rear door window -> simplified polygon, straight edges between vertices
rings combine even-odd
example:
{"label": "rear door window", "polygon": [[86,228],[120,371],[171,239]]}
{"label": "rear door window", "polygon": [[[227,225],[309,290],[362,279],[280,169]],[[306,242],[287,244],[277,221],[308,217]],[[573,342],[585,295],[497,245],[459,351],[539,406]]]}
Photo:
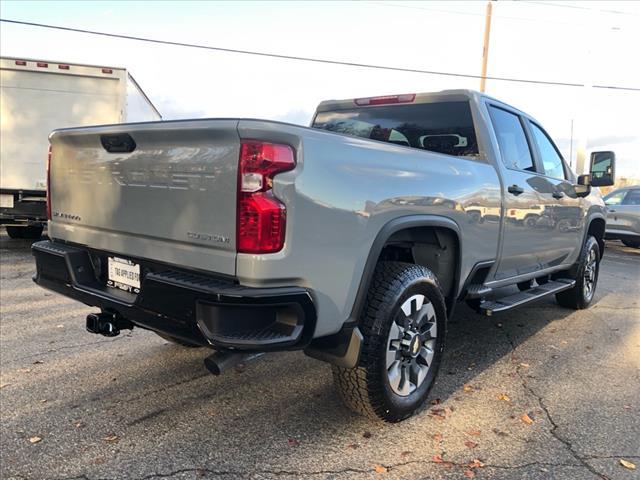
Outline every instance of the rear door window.
{"label": "rear door window", "polygon": [[520,117],[515,114],[498,107],[493,106],[489,106],[489,112],[499,146],[502,160],[506,167],[513,169],[535,172],[536,170],[529,146]]}
{"label": "rear door window", "polygon": [[312,127],[344,134],[457,156],[478,156],[478,146],[469,102],[446,102],[375,106],[320,112],[316,115]]}
{"label": "rear door window", "polygon": [[640,205],[640,189],[631,189],[633,190],[629,190],[622,203],[624,205],[633,205],[637,206]]}

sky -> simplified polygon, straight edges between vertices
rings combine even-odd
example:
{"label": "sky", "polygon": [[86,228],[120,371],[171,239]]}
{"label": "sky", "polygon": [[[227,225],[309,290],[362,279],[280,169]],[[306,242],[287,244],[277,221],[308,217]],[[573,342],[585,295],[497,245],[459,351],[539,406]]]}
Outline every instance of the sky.
{"label": "sky", "polygon": [[[379,65],[475,75],[480,75],[486,2],[359,1],[355,2],[196,2],[52,1],[38,2],[3,0],[0,4],[1,18],[212,46]],[[0,23],[0,55],[128,68],[165,118],[242,117],[271,119],[307,125],[320,100],[470,88],[479,89],[479,79],[401,72],[303,62],[148,43]],[[637,60],[637,48],[640,43],[640,2],[494,1],[488,67],[489,76],[640,88],[640,64]],[[577,150],[615,150],[618,160],[618,175],[640,177],[640,92],[582,87],[554,86],[488,80],[486,92],[531,114],[545,126],[571,164],[575,166]]]}

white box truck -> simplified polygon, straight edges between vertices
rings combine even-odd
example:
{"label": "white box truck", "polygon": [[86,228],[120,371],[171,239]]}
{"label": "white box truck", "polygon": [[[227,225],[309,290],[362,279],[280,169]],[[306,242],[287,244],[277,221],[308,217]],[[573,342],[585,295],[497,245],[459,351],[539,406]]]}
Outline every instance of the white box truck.
{"label": "white box truck", "polygon": [[128,71],[123,68],[97,66],[18,58],[1,57],[0,65],[0,224],[4,225],[11,238],[40,238],[47,219],[46,200],[48,134],[54,129],[92,125],[161,120],[161,115]]}

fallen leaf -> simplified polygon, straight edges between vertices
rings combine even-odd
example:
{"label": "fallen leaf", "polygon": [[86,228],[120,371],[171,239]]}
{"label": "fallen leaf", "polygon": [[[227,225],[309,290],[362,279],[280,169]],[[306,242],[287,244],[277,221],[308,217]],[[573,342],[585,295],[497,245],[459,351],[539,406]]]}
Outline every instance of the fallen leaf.
{"label": "fallen leaf", "polygon": [[501,436],[508,436],[508,433],[507,433],[496,428],[493,428],[492,430],[496,435]]}
{"label": "fallen leaf", "polygon": [[531,418],[527,413],[526,413],[521,416],[521,419],[525,424],[530,425],[534,423],[534,422]]}
{"label": "fallen leaf", "polygon": [[472,386],[467,384],[466,383],[463,387],[463,391],[466,392],[472,392],[474,390]]}
{"label": "fallen leaf", "polygon": [[47,403],[48,401],[48,399],[43,399],[42,398],[41,403]]}
{"label": "fallen leaf", "polygon": [[443,408],[431,408],[428,414],[433,417],[443,420],[450,416],[453,412],[454,411],[452,407],[445,407]]}
{"label": "fallen leaf", "polygon": [[464,471],[464,475],[466,478],[473,479],[475,476],[475,474],[473,470],[468,469]]}
{"label": "fallen leaf", "polygon": [[7,386],[11,384],[7,383],[3,383],[1,384],[0,385],[0,389],[7,387]]}
{"label": "fallen leaf", "polygon": [[235,371],[238,373],[243,373],[246,369],[246,364],[244,363],[238,363],[235,367]]}
{"label": "fallen leaf", "polygon": [[529,368],[530,366],[530,364],[526,363],[520,363],[519,366],[523,368]]}
{"label": "fallen leaf", "polygon": [[465,446],[472,449],[477,447],[478,445],[479,444],[473,441],[469,440],[464,442]]}
{"label": "fallen leaf", "polygon": [[31,371],[31,369],[29,368],[22,368],[17,370],[19,371],[17,372],[24,373],[30,373]]}
{"label": "fallen leaf", "polygon": [[109,435],[103,438],[104,441],[110,443],[116,443],[119,441],[119,437],[117,435],[113,434],[114,435]]}
{"label": "fallen leaf", "polygon": [[404,451],[401,453],[401,457],[406,457],[412,455],[413,452],[411,451]]}
{"label": "fallen leaf", "polygon": [[355,443],[351,443],[353,444],[348,444],[347,447],[349,449],[355,449],[359,448],[359,444]]}
{"label": "fallen leaf", "polygon": [[[631,409],[632,407],[632,405],[624,405],[623,408],[627,410]],[[1,389],[3,387],[1,386],[0,386]]]}
{"label": "fallen leaf", "polygon": [[437,455],[433,455],[432,460],[433,462],[438,463],[443,463],[443,460],[440,454],[435,454]]}
{"label": "fallen leaf", "polygon": [[472,469],[475,468],[480,468],[484,467],[484,463],[478,459],[475,459],[469,463],[468,466],[468,467]]}
{"label": "fallen leaf", "polygon": [[471,431],[467,431],[466,433],[473,436],[479,436],[481,435],[481,431],[479,430],[469,430]]}
{"label": "fallen leaf", "polygon": [[299,441],[297,439],[293,438],[288,438],[288,445],[292,447],[296,447],[299,445]]}
{"label": "fallen leaf", "polygon": [[42,438],[38,436],[34,436],[29,438],[29,442],[32,444],[34,444],[38,443],[42,441]]}
{"label": "fallen leaf", "polygon": [[634,470],[636,469],[636,465],[633,463],[629,461],[622,459],[620,459],[620,464],[624,467],[630,470]]}
{"label": "fallen leaf", "polygon": [[45,363],[41,360],[37,360],[33,362],[34,365],[38,364],[42,364]]}
{"label": "fallen leaf", "polygon": [[77,422],[76,422],[74,426],[76,427],[74,428],[82,428],[86,425],[83,422],[79,421]]}
{"label": "fallen leaf", "polygon": [[432,439],[437,442],[441,442],[443,439],[443,438],[442,434],[438,433],[436,433],[432,435]]}
{"label": "fallen leaf", "polygon": [[371,432],[367,431],[366,430],[363,434],[363,438],[367,438],[366,439],[373,437],[372,436]]}
{"label": "fallen leaf", "polygon": [[432,405],[437,405],[441,403],[441,399],[440,398],[436,398],[430,401],[431,406]]}
{"label": "fallen leaf", "polygon": [[388,472],[388,468],[382,465],[375,465],[374,468],[375,472],[381,474],[386,473]]}
{"label": "fallen leaf", "polygon": [[501,393],[498,397],[498,399],[503,401],[510,402],[510,397],[507,395],[503,393]]}
{"label": "fallen leaf", "polygon": [[104,464],[106,462],[106,458],[104,457],[96,457],[94,460],[94,464],[99,465]]}

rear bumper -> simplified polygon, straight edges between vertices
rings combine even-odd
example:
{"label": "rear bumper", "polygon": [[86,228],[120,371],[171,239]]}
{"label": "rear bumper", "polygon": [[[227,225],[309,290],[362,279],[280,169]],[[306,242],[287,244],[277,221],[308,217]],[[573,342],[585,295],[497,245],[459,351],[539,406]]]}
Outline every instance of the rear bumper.
{"label": "rear bumper", "polygon": [[13,197],[13,207],[4,207],[0,208],[0,224],[5,225],[16,225],[20,226],[41,225],[47,221],[46,208],[46,193],[41,191],[34,191],[12,190],[2,189],[0,192],[4,197],[9,195]]}
{"label": "rear bumper", "polygon": [[309,291],[300,287],[254,288],[240,286],[233,280],[175,268],[141,259],[130,259],[140,264],[141,287],[138,295],[106,286],[107,276],[107,258],[113,254],[55,241],[41,241],[33,244],[32,251],[35,257],[37,269],[34,281],[39,285],[107,312],[117,313],[138,326],[167,334],[194,343],[222,348],[256,351],[303,349],[311,340],[315,328],[316,310]]}

